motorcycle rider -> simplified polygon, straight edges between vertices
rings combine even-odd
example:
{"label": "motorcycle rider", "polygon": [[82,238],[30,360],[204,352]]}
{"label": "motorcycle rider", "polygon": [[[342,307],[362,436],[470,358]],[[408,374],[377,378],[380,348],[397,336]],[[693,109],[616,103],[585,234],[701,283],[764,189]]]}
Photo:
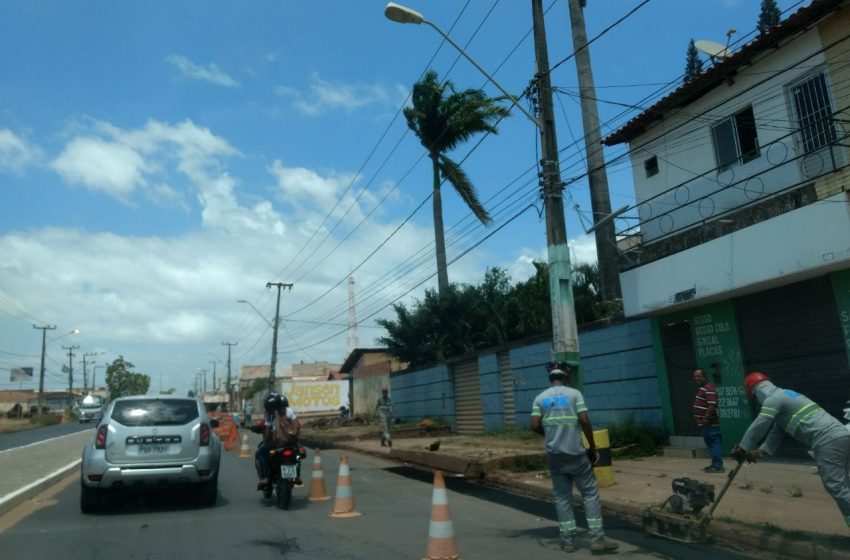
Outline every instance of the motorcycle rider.
{"label": "motorcycle rider", "polygon": [[[300,423],[285,397],[276,392],[270,392],[263,400],[265,415],[260,424],[251,427],[251,431],[263,434],[263,440],[260,444],[255,454],[255,465],[259,480],[257,488],[262,491],[268,483],[269,477],[269,451],[288,443],[298,445],[298,436],[300,432]],[[302,484],[299,467],[298,477],[295,481],[296,486]]]}

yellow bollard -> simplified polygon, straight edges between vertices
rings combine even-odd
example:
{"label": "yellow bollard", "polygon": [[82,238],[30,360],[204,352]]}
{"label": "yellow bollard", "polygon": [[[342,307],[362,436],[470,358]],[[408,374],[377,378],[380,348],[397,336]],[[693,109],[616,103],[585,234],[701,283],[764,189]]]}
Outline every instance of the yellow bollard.
{"label": "yellow bollard", "polygon": [[[598,486],[603,488],[615,485],[609,436],[607,428],[602,430],[594,430],[593,434],[599,456],[599,460],[593,469],[597,479]],[[587,440],[582,433],[583,444],[587,449],[589,446]]]}

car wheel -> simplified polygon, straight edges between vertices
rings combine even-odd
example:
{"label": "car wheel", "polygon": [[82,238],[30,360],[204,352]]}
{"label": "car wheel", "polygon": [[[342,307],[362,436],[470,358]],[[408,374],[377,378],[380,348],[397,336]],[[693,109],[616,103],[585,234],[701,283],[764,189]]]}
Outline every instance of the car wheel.
{"label": "car wheel", "polygon": [[95,513],[99,508],[101,500],[100,493],[98,489],[88,487],[81,483],[80,506],[82,513],[88,514]]}
{"label": "car wheel", "polygon": [[214,479],[209,481],[201,482],[198,487],[197,492],[197,501],[200,505],[207,506],[213,506],[217,499],[217,477]]}

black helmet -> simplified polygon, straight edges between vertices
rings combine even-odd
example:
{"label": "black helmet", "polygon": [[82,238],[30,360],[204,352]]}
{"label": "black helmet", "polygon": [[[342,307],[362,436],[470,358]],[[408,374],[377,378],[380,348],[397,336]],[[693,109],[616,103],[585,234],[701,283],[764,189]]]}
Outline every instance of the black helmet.
{"label": "black helmet", "polygon": [[275,392],[270,392],[264,399],[264,408],[267,414],[272,414],[281,407],[282,401],[281,395]]}
{"label": "black helmet", "polygon": [[549,362],[546,367],[549,374],[550,381],[557,379],[564,379],[570,375],[571,368],[567,362],[563,361],[559,362]]}
{"label": "black helmet", "polygon": [[280,403],[280,410],[284,410],[289,407],[289,402],[287,397],[285,396],[281,396]]}

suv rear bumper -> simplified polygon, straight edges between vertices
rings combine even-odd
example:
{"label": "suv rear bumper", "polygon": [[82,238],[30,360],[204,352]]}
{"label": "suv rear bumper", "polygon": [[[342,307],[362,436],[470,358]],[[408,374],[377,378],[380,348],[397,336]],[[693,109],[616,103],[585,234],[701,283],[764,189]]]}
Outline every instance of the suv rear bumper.
{"label": "suv rear bumper", "polygon": [[[82,482],[85,486],[103,489],[195,484],[213,480],[217,478],[220,464],[214,464],[214,459],[212,455],[203,455],[196,461],[186,464],[156,465],[120,465],[107,463],[100,452],[88,456],[84,456],[82,466]],[[100,476],[99,480],[91,480],[92,476]]]}

